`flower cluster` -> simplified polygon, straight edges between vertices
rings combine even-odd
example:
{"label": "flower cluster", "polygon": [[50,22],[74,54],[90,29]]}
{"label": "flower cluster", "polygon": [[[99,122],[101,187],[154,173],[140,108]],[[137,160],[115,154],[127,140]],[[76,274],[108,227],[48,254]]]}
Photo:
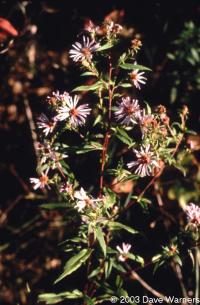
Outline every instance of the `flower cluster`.
{"label": "flower cluster", "polygon": [[189,222],[198,226],[200,225],[200,207],[194,204],[195,203],[191,203],[187,206],[186,211],[188,222]]}

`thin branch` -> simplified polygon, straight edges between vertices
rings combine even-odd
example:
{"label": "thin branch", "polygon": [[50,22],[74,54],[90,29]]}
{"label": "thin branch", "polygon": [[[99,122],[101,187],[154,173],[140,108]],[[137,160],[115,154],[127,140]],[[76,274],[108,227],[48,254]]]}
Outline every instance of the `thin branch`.
{"label": "thin branch", "polygon": [[166,303],[171,303],[168,301],[167,300],[166,296],[161,293],[150,286],[147,282],[142,279],[140,275],[133,270],[131,268],[127,263],[126,266],[128,269],[130,273],[130,278],[131,280],[135,280],[139,282],[144,288],[150,292],[150,293],[158,298],[159,298],[163,299]]}
{"label": "thin branch", "polygon": [[13,209],[17,204],[19,202],[24,198],[24,195],[19,195],[14,201],[10,203],[7,209],[3,212],[2,213],[0,216],[0,226],[2,226],[4,224],[8,217],[8,215]]}
{"label": "thin branch", "polygon": [[26,115],[28,121],[31,134],[34,150],[36,158],[37,164],[38,164],[39,157],[37,147],[37,135],[35,131],[36,130],[35,125],[33,118],[32,112],[29,102],[28,98],[25,95],[24,97],[24,103]]}
{"label": "thin branch", "polygon": [[183,277],[181,269],[179,265],[180,264],[178,264],[174,262],[172,262],[172,268],[176,275],[179,281],[183,296],[183,297],[187,299],[188,298],[187,291],[184,284],[183,279]]}

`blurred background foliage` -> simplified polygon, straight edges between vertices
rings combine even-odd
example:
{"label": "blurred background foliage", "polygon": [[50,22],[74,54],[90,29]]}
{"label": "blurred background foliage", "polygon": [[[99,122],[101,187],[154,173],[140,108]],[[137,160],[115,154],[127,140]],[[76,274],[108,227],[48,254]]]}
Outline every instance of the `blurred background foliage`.
{"label": "blurred background foliage", "polygon": [[[185,144],[194,153],[185,155],[179,154],[181,168],[187,175],[168,169],[153,191],[159,201],[160,193],[165,201],[149,208],[145,214],[138,206],[134,206],[127,214],[124,221],[132,224],[146,235],[146,239],[137,241],[139,248],[135,250],[147,259],[160,250],[160,246],[168,242],[178,231],[179,226],[185,221],[181,207],[191,200],[198,202],[200,198],[200,152],[200,106],[200,2],[196,0],[185,1],[133,0],[70,1],[66,0],[53,1],[0,1],[0,17],[8,19],[19,32],[18,36],[12,43],[10,36],[0,42],[0,134],[1,138],[0,163],[1,192],[0,203],[0,303],[4,305],[13,304],[36,304],[37,293],[48,290],[59,271],[65,255],[57,246],[64,238],[70,236],[76,228],[76,217],[63,211],[49,211],[39,207],[41,203],[57,201],[56,194],[33,194],[29,184],[29,177],[34,176],[37,163],[37,152],[35,148],[37,137],[34,132],[36,116],[43,111],[47,112],[46,96],[56,90],[71,90],[75,84],[79,84],[78,68],[70,62],[67,52],[88,18],[97,23],[109,18],[125,26],[123,33],[125,45],[127,37],[136,37],[142,40],[143,46],[140,56],[144,65],[151,67],[152,72],[148,77],[148,84],[139,96],[152,105],[166,105],[170,116],[176,118],[179,110],[185,103],[189,109],[189,126],[194,132],[186,138]],[[153,278],[151,265],[141,271],[149,282],[159,290],[164,290],[174,295],[176,276],[164,268],[158,271]],[[186,261],[186,266],[183,276],[188,289],[192,288],[193,281],[190,261]],[[130,190],[130,185],[119,185],[115,192],[124,197]],[[87,179],[89,183],[95,176],[96,166],[88,168]],[[142,293],[141,287],[135,283],[134,290],[137,294]],[[68,286],[73,285],[77,280],[76,276],[68,281]],[[80,166],[78,173],[81,178],[85,176]],[[180,295],[180,288],[176,285],[176,294]],[[91,164],[95,163],[95,156],[91,156]],[[165,282],[171,283],[166,287]],[[77,140],[72,138],[72,143]]]}

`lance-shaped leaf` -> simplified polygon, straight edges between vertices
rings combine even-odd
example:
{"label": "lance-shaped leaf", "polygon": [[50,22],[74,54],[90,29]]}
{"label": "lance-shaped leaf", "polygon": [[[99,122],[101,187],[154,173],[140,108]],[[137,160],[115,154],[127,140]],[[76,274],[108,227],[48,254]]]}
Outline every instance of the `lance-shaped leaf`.
{"label": "lance-shaped leaf", "polygon": [[80,76],[96,76],[96,74],[95,73],[90,71],[85,71],[87,72],[83,72]]}
{"label": "lance-shaped leaf", "polygon": [[104,255],[105,258],[106,256],[106,245],[103,233],[101,228],[99,227],[97,227],[96,230],[96,237],[98,241]]}
{"label": "lance-shaped leaf", "polygon": [[103,149],[102,144],[94,141],[92,141],[86,144],[81,148],[77,150],[76,149],[76,154],[81,154],[86,153],[92,151],[98,150],[102,150]]}
{"label": "lance-shaped leaf", "polygon": [[122,224],[118,222],[115,222],[109,221],[107,224],[111,230],[120,230],[122,229],[127,231],[132,234],[136,234],[139,233],[139,232],[132,228],[126,225]]}
{"label": "lance-shaped leaf", "polygon": [[127,144],[129,146],[133,146],[134,144],[134,143],[131,138],[125,130],[121,128],[117,127],[116,130],[116,134],[115,134],[117,138],[125,144]]}
{"label": "lance-shaped leaf", "polygon": [[99,81],[91,85],[85,85],[77,87],[71,91],[95,91],[95,90],[100,88],[103,85],[102,82]]}
{"label": "lance-shaped leaf", "polygon": [[151,69],[142,65],[139,65],[127,63],[122,63],[124,64],[120,64],[119,67],[123,68],[121,69],[130,70],[136,70],[147,71],[151,71]]}
{"label": "lance-shaped leaf", "polygon": [[83,249],[77,254],[68,260],[64,267],[64,269],[63,273],[59,276],[55,282],[56,283],[57,283],[67,276],[74,272],[75,271],[79,268],[80,268],[83,263],[87,261],[87,260],[90,256],[92,252],[92,249]]}
{"label": "lance-shaped leaf", "polygon": [[143,266],[144,264],[144,260],[141,256],[132,254],[133,253],[127,253],[126,256],[127,257],[132,260],[137,262]]}
{"label": "lance-shaped leaf", "polygon": [[45,302],[47,304],[56,304],[63,301],[63,300],[68,299],[76,299],[81,298],[83,297],[83,293],[80,291],[76,289],[75,290],[67,292],[57,293],[59,294],[53,293],[48,293],[40,294],[38,300],[41,302]]}
{"label": "lance-shaped leaf", "polygon": [[119,87],[128,88],[133,87],[133,85],[129,83],[122,83],[118,85]]}
{"label": "lance-shaped leaf", "polygon": [[100,52],[111,48],[113,47],[113,44],[109,42],[105,44],[100,47],[96,50],[96,52]]}

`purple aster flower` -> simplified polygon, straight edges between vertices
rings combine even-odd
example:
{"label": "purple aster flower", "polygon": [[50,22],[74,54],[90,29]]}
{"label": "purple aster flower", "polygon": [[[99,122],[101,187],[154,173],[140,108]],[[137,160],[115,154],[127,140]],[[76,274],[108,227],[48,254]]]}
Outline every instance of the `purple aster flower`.
{"label": "purple aster flower", "polygon": [[136,99],[131,100],[130,97],[124,97],[123,99],[122,97],[122,102],[118,102],[118,108],[115,112],[115,116],[116,120],[121,120],[121,124],[129,125],[131,123],[136,124],[140,114],[140,107],[138,103],[138,100]]}
{"label": "purple aster flower", "polygon": [[136,167],[135,168],[135,174],[136,174],[142,177],[147,176],[153,175],[153,171],[155,168],[159,168],[159,164],[154,153],[150,151],[150,145],[145,146],[147,147],[141,147],[139,151],[135,149],[133,150],[136,155],[137,159],[136,161],[133,161],[127,164],[128,168]]}
{"label": "purple aster flower", "polygon": [[99,47],[100,45],[93,40],[91,41],[89,37],[83,36],[83,40],[82,44],[79,42],[75,42],[75,44],[71,45],[74,47],[69,52],[71,58],[76,62],[85,60],[90,61],[91,61],[92,57],[92,53],[96,51]]}
{"label": "purple aster flower", "polygon": [[56,116],[56,120],[61,121],[67,119],[69,119],[70,125],[75,128],[80,125],[80,126],[85,124],[86,120],[86,117],[90,114],[91,110],[88,106],[88,104],[83,104],[79,106],[77,106],[77,105],[79,101],[79,98],[76,94],[74,97],[68,96],[65,101],[65,105],[59,108],[58,111],[58,115]]}
{"label": "purple aster flower", "polygon": [[188,221],[197,225],[200,225],[200,207],[194,204],[195,203],[190,203],[186,208],[186,210]]}

